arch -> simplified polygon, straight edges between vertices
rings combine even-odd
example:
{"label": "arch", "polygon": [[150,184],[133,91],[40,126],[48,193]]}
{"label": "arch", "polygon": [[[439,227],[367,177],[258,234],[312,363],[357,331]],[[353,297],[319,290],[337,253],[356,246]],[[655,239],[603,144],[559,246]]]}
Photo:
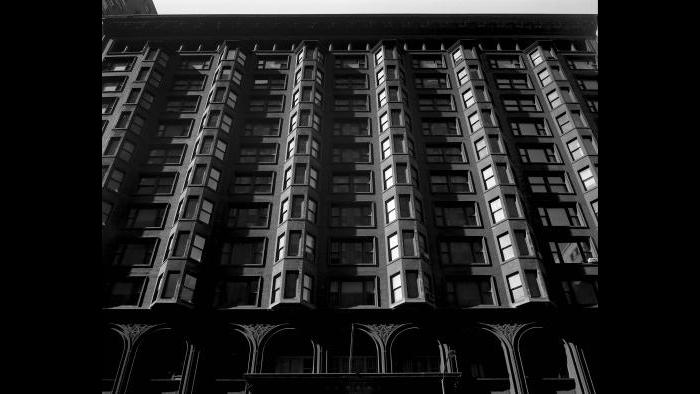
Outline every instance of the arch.
{"label": "arch", "polygon": [[409,326],[398,329],[390,339],[388,346],[390,355],[390,362],[391,372],[396,373],[423,372],[439,372],[441,368],[441,344],[437,339],[430,335],[422,329],[414,326]]}
{"label": "arch", "polygon": [[457,344],[457,352],[458,366],[460,370],[465,376],[475,378],[491,378],[500,379],[509,377],[508,366],[506,355],[507,348],[504,342],[490,331],[482,328],[474,328],[467,333]]}
{"label": "arch", "polygon": [[233,327],[221,332],[209,335],[202,349],[199,362],[198,373],[196,380],[197,391],[217,393],[224,392],[243,392],[245,388],[244,373],[250,372],[252,349],[250,339],[242,330]]}
{"label": "arch", "polygon": [[518,348],[521,358],[526,378],[569,378],[568,366],[568,361],[563,340],[548,329],[539,327],[533,327],[523,330],[518,342]]}
{"label": "arch", "polygon": [[132,393],[160,393],[166,391],[178,391],[185,369],[189,346],[189,342],[181,335],[171,328],[159,327],[150,330],[138,338],[135,344],[135,356],[127,392]]}
{"label": "arch", "polygon": [[[326,348],[326,372],[333,373],[345,373],[349,372],[372,373],[379,373],[380,348],[375,339],[367,329],[356,324],[353,331],[351,326],[337,331],[333,337],[329,337]],[[351,334],[352,336],[352,369],[349,371],[350,361],[350,354]]]}
{"label": "arch", "polygon": [[306,335],[301,330],[290,327],[284,327],[270,334],[263,342],[261,349],[262,354],[261,367],[261,372],[266,373],[312,373],[314,370],[315,350],[316,344]]}
{"label": "arch", "polygon": [[102,347],[102,391],[109,391],[113,390],[115,383],[118,378],[119,371],[126,354],[127,341],[123,334],[112,326],[103,330]]}

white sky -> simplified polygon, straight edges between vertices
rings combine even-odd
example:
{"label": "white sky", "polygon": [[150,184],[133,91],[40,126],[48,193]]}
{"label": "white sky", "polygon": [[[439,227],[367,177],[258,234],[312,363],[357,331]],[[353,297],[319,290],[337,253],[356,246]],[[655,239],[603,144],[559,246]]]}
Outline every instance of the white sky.
{"label": "white sky", "polygon": [[429,14],[475,13],[508,14],[548,13],[559,14],[598,14],[598,0],[153,0],[159,14],[338,14],[358,14],[369,13],[392,14],[416,13]]}

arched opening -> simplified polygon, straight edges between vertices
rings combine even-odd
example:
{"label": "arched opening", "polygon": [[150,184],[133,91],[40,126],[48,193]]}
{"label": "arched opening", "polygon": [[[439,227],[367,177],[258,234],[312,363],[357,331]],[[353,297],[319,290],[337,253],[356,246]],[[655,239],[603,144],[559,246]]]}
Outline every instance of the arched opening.
{"label": "arched opening", "polygon": [[124,351],[124,340],[116,331],[109,329],[103,333],[102,350],[102,390],[109,392],[113,389]]}
{"label": "arched opening", "polygon": [[[378,350],[375,341],[364,331],[355,327],[339,331],[337,336],[329,339],[327,357],[327,372],[332,373],[345,373],[349,372],[356,373],[378,373]],[[352,360],[350,360],[351,348],[352,346]]]}
{"label": "arched opening", "polygon": [[250,348],[249,343],[242,334],[235,332],[213,337],[204,347],[201,353],[199,370],[201,374],[197,379],[198,391],[215,394],[240,393],[245,392],[245,382],[242,375],[248,371]]}
{"label": "arched opening", "polygon": [[504,349],[501,341],[494,335],[482,329],[475,329],[462,337],[457,344],[457,368],[463,375],[464,382],[469,388],[469,392],[479,393],[508,392],[510,388],[509,373]]}
{"label": "arched opening", "polygon": [[557,392],[561,390],[574,389],[572,385],[573,381],[569,376],[567,355],[562,341],[553,333],[544,329],[534,329],[525,332],[520,340],[520,353],[523,367],[528,386],[530,391],[544,394]]}
{"label": "arched opening", "polygon": [[173,330],[167,329],[148,335],[138,347],[133,370],[132,381],[129,388],[129,392],[138,394],[153,393],[176,392],[179,388],[183,373],[187,351],[187,344],[182,336],[176,334]]}
{"label": "arched opening", "polygon": [[310,339],[306,338],[297,330],[293,329],[289,329],[275,334],[267,343],[264,350],[262,372],[287,373],[313,373],[313,359],[314,351],[313,344]]}
{"label": "arched opening", "polygon": [[391,354],[392,372],[398,373],[421,372],[440,372],[440,358],[439,345],[437,341],[419,329],[409,329],[399,334],[391,346]]}

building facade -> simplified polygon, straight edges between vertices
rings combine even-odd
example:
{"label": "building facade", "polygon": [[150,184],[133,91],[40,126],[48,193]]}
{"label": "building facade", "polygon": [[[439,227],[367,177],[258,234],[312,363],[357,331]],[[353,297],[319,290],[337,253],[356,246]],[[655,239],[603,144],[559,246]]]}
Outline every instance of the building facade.
{"label": "building facade", "polygon": [[158,16],[105,17],[102,62],[102,229],[104,280],[104,346],[103,391],[117,393],[598,393],[598,102],[596,17],[575,15]]}

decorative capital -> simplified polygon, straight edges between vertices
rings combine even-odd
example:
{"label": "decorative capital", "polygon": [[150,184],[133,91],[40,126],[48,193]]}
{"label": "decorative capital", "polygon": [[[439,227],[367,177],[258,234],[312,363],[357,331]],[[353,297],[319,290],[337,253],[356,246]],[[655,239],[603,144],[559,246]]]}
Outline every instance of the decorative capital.
{"label": "decorative capital", "polygon": [[261,341],[273,328],[280,326],[279,325],[273,324],[257,323],[251,324],[241,324],[241,326],[245,328],[252,335],[258,345]]}
{"label": "decorative capital", "polygon": [[387,341],[390,336],[398,327],[402,326],[402,324],[365,324],[363,325],[369,329],[379,337],[380,337],[384,344],[386,345]]}
{"label": "decorative capital", "polygon": [[509,343],[513,344],[515,336],[520,329],[524,326],[524,324],[512,323],[514,324],[506,323],[501,324],[485,324],[493,329],[507,339]]}
{"label": "decorative capital", "polygon": [[143,332],[154,326],[153,325],[143,324],[117,324],[122,330],[126,334],[132,344]]}

